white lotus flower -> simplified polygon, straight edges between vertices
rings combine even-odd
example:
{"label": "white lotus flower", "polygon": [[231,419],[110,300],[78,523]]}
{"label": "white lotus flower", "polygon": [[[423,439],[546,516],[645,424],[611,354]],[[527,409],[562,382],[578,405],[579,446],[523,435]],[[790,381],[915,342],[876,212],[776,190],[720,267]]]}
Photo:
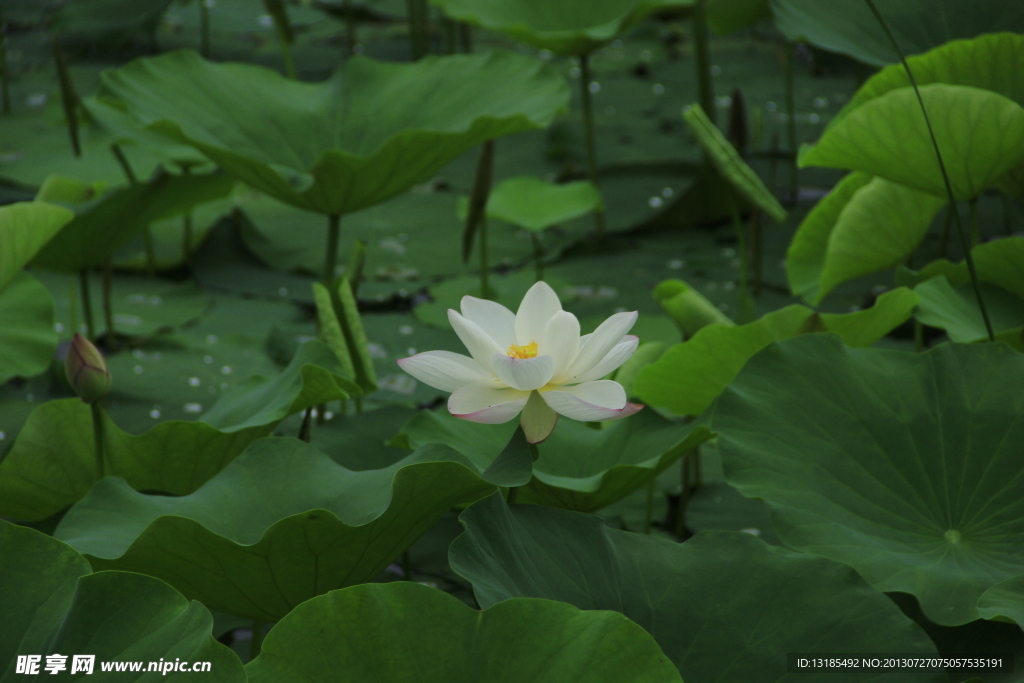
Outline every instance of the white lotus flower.
{"label": "white lotus flower", "polygon": [[465,295],[461,302],[461,313],[448,309],[449,320],[472,357],[445,351],[427,351],[398,361],[401,368],[418,380],[443,391],[452,392],[447,407],[454,416],[480,423],[506,423],[522,413],[521,424],[530,443],[538,443],[550,436],[559,415],[582,421],[602,421],[623,418],[640,410],[643,405],[627,403],[624,388],[616,382],[600,379],[622,365],[636,350],[639,338],[627,334],[637,319],[637,312],[616,313],[601,324],[592,334],[580,336],[580,324],[573,314],[563,311],[555,291],[544,282],[537,282],[526,294],[516,314],[497,303]]}

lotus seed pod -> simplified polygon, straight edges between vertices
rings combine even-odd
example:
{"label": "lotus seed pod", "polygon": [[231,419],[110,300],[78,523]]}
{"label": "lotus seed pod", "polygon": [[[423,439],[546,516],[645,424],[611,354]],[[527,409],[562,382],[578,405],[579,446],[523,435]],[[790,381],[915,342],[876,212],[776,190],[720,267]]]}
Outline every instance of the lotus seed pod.
{"label": "lotus seed pod", "polygon": [[73,339],[68,349],[65,361],[66,376],[73,390],[87,404],[95,403],[109,393],[111,382],[110,374],[102,354],[91,342],[80,334],[76,334]]}

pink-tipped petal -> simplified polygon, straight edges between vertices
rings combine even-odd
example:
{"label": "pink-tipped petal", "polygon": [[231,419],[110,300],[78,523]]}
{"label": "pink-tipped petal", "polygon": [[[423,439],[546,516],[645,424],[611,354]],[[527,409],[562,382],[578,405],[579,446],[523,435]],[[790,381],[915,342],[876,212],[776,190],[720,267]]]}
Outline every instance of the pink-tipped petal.
{"label": "pink-tipped petal", "polygon": [[545,386],[554,374],[555,362],[551,356],[539,356],[532,358],[521,359],[497,353],[492,360],[494,371],[498,378],[507,386],[523,391],[531,391]]}
{"label": "pink-tipped petal", "polygon": [[495,354],[505,351],[477,324],[456,311],[449,309],[448,316],[453,328],[475,361],[488,373],[493,373],[492,359]]}
{"label": "pink-tipped petal", "polygon": [[462,355],[446,351],[430,351],[417,354],[397,361],[402,370],[421,382],[445,392],[453,392],[466,385],[491,381],[490,377],[475,360]]}
{"label": "pink-tipped petal", "polygon": [[558,414],[548,406],[538,392],[532,392],[522,412],[520,422],[528,442],[535,444],[544,441],[552,432],[557,422]]}
{"label": "pink-tipped petal", "polygon": [[505,423],[515,418],[524,409],[530,393],[507,388],[500,389],[476,385],[470,385],[457,390],[449,397],[448,410],[453,416],[473,422],[492,424]]}
{"label": "pink-tipped petal", "polygon": [[557,313],[563,309],[557,295],[551,287],[542,281],[538,281],[525,295],[516,314],[515,329],[518,344],[525,345],[535,341],[539,341],[547,322]]}
{"label": "pink-tipped petal", "polygon": [[599,380],[545,392],[540,395],[550,407],[560,414],[571,419],[588,422],[609,420],[624,417],[637,411],[639,407],[634,409],[630,407],[639,404],[627,404],[623,387],[615,382],[607,380]]}
{"label": "pink-tipped petal", "polygon": [[515,324],[515,315],[504,306],[495,302],[464,295],[461,302],[461,310],[464,317],[475,323],[495,341],[501,349],[507,348],[511,345],[516,343]]}
{"label": "pink-tipped petal", "polygon": [[569,377],[577,377],[582,376],[593,368],[618,344],[623,341],[625,336],[636,321],[638,313],[634,311],[614,314],[602,323],[587,340],[586,344],[582,345],[578,354],[568,371]]}

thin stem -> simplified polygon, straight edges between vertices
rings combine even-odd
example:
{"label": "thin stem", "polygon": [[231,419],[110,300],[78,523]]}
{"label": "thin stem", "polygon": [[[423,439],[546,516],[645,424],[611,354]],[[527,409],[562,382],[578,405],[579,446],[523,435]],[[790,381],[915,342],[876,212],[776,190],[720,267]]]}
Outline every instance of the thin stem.
{"label": "thin stem", "polygon": [[480,218],[478,229],[480,253],[480,270],[481,298],[486,299],[490,299],[489,277],[488,250],[488,241],[487,218],[485,213]]}
{"label": "thin stem", "polygon": [[655,486],[655,480],[653,477],[648,483],[647,490],[646,513],[645,517],[644,534],[651,534],[653,511],[653,506]]}
{"label": "thin stem", "polygon": [[884,19],[872,0],[864,0],[882,28],[897,54],[914,89],[928,130],[944,182],[951,208],[954,212],[959,235],[974,290],[990,341],[995,341],[995,336],[991,321],[983,298],[980,283],[971,251],[967,235],[959,214],[955,207],[955,198],[947,170],[924,103],[915,79],[902,51]]}
{"label": "thin stem", "polygon": [[138,182],[137,178],[130,163],[120,145],[116,143],[113,143],[110,148],[112,153],[119,164],[130,185],[136,185]]}
{"label": "thin stem", "polygon": [[81,296],[83,311],[83,315],[86,326],[87,336],[91,342],[96,340],[90,292],[88,271],[84,269],[79,271],[79,289]]}
{"label": "thin stem", "polygon": [[473,47],[472,26],[464,23],[459,25],[459,33],[461,52],[468,54],[473,53]]}
{"label": "thin stem", "polygon": [[733,225],[736,233],[737,251],[740,260],[739,273],[739,309],[742,317],[746,312],[749,300],[748,283],[748,271],[749,267],[745,233],[746,229],[741,217],[736,197],[731,197],[730,202],[730,209]]}
{"label": "thin stem", "polygon": [[683,540],[686,529],[686,508],[688,504],[690,491],[690,474],[689,459],[693,451],[690,451],[683,456],[680,467],[681,473],[679,499],[676,511],[676,516],[674,528],[675,535],[679,540]]}
{"label": "thin stem", "polygon": [[258,657],[261,651],[263,639],[263,634],[265,623],[261,620],[254,618],[252,628],[252,638],[250,644],[249,661],[251,661]]}
{"label": "thin stem", "polygon": [[104,447],[103,416],[103,411],[99,401],[90,404],[94,442],[94,450],[96,469],[99,478],[107,477],[107,471]]}
{"label": "thin stem", "polygon": [[969,218],[970,240],[971,246],[972,248],[978,245],[980,241],[979,223],[977,217],[977,198],[972,198],[969,202]]}
{"label": "thin stem", "polygon": [[538,282],[543,280],[543,247],[540,238],[537,233],[530,232],[530,234],[534,250],[535,262],[535,269],[536,279]]}
{"label": "thin stem", "polygon": [[291,46],[288,40],[287,36],[283,30],[279,30],[279,40],[281,47],[282,56],[285,66],[285,72],[287,77],[291,80],[297,80],[297,74],[291,50]]}
{"label": "thin stem", "polygon": [[753,281],[752,290],[753,296],[758,296],[761,290],[763,275],[763,264],[764,256],[763,251],[762,226],[762,213],[755,209],[751,213],[750,225],[751,235],[751,253],[753,258],[752,271]]}
{"label": "thin stem", "polygon": [[112,350],[117,348],[116,332],[114,326],[114,318],[112,306],[112,277],[113,265],[112,258],[108,257],[103,264],[102,279],[102,302],[104,317],[107,333],[107,343]]}
{"label": "thin stem", "polygon": [[204,58],[209,59],[211,55],[211,43],[210,32],[209,9],[207,5],[207,0],[199,0],[200,18],[200,48],[201,54]]}
{"label": "thin stem", "polygon": [[698,101],[708,117],[712,122],[716,122],[716,112],[713,83],[711,71],[710,46],[708,31],[707,14],[707,0],[698,0],[693,4],[692,18],[696,73],[698,85]]}
{"label": "thin stem", "polygon": [[506,500],[507,504],[511,505],[516,502],[518,495],[518,491],[519,487],[514,486],[508,488],[508,492]]}
{"label": "thin stem", "polygon": [[52,45],[60,88],[62,105],[67,123],[71,145],[75,157],[81,157],[81,152],[78,123],[78,108],[80,100],[71,77],[68,65],[58,39],[54,37]]}
{"label": "thin stem", "polygon": [[792,202],[796,202],[798,194],[797,138],[796,133],[795,90],[794,79],[794,44],[786,40],[784,52],[785,91],[787,114],[787,143],[791,155],[790,164],[790,198]]}
{"label": "thin stem", "polygon": [[354,398],[355,413],[360,415],[363,411],[362,397],[358,396]]}
{"label": "thin stem", "polygon": [[338,214],[332,214],[328,216],[328,232],[325,261],[324,273],[323,278],[324,284],[330,290],[335,274],[337,262],[337,255],[340,233],[340,224],[341,216]]}
{"label": "thin stem", "polygon": [[401,563],[404,578],[408,581],[413,580],[413,575],[410,552],[408,549],[403,552]]}
{"label": "thin stem", "polygon": [[[588,175],[590,182],[596,186],[598,185],[598,178],[596,148],[596,137],[594,121],[592,95],[590,88],[591,82],[591,76],[589,54],[585,54],[579,57],[580,65],[580,73],[581,97]],[[605,237],[606,227],[603,209],[596,209],[593,214],[598,241],[603,241]]]}
{"label": "thin stem", "polygon": [[924,329],[922,324],[919,320],[915,318],[913,324],[913,329],[915,348],[915,352],[920,353],[924,350]]}
{"label": "thin stem", "polygon": [[[156,274],[156,267],[155,246],[152,234],[151,228],[148,224],[143,231],[143,236],[146,259],[146,269],[147,275],[152,276]],[[137,185],[138,181],[137,177],[127,157],[119,144],[113,143],[110,148],[130,185]]]}
{"label": "thin stem", "polygon": [[309,443],[311,439],[311,433],[312,415],[313,407],[311,406],[305,410],[298,437],[302,441]]}
{"label": "thin stem", "polygon": [[69,278],[69,319],[71,335],[73,335],[79,332],[78,327],[77,313],[78,307],[78,281],[75,275],[70,275]]}
{"label": "thin stem", "polygon": [[356,46],[356,25],[354,13],[351,0],[344,0],[343,6],[345,15],[346,31],[346,57],[350,57],[354,55]]}

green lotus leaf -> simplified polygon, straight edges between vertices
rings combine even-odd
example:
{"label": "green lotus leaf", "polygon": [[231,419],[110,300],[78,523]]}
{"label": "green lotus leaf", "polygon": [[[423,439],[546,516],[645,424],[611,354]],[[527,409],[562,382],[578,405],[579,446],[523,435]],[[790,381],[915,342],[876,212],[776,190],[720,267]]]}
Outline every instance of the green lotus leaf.
{"label": "green lotus leaf", "polygon": [[765,499],[779,537],[786,546],[848,563],[878,590],[906,592],[916,596],[926,617],[937,624],[953,627],[979,618],[978,597],[993,585],[1024,572],[1024,501],[1017,486],[1024,474],[1019,445],[1024,437],[1024,392],[1024,356],[1001,344],[969,345],[945,344],[922,354],[843,347],[839,338],[814,335],[775,343],[750,360],[716,404],[708,423],[719,434],[718,445],[727,481],[746,496]]}
{"label": "green lotus leaf", "polygon": [[[939,46],[923,54],[908,57],[907,62],[918,86],[940,83],[973,87],[1000,93],[1024,107],[1024,84],[1018,76],[1024,68],[1024,36],[1012,33],[994,33],[967,40],[956,40]],[[911,86],[903,65],[897,63],[884,68],[865,82],[851,99],[828,124],[830,128],[845,116],[865,103],[894,90]]]}
{"label": "green lotus leaf", "polygon": [[840,180],[824,198],[815,205],[800,224],[788,248],[786,259],[786,270],[788,282],[792,293],[810,302],[819,301],[819,285],[831,234],[840,216],[855,194],[873,179],[870,175],[854,171]]}
{"label": "green lotus leaf", "polygon": [[[947,196],[932,142],[913,88],[899,88],[867,101],[826,131],[816,145],[801,152],[800,166],[820,166],[861,171],[941,197]],[[964,86],[933,84],[920,87],[920,91],[950,178],[954,196],[959,200],[973,199],[992,186],[1006,173],[1024,162],[1024,108],[999,93]]]}
{"label": "green lotus leaf", "polygon": [[475,0],[430,0],[451,18],[504,34],[525,43],[560,54],[582,56],[615,39],[653,12],[668,9],[690,8],[695,0],[592,0],[583,4],[567,0],[550,0],[546,2],[534,2],[530,0],[492,0],[486,3]]}
{"label": "green lotus leaf", "polygon": [[910,289],[898,288],[879,297],[872,308],[848,314],[819,314],[801,305],[792,305],[765,315],[757,321],[740,326],[711,325],[703,328],[687,341],[671,347],[655,362],[640,370],[633,391],[645,403],[666,408],[678,414],[698,415],[704,412],[733,380],[744,365],[753,355],[773,342],[813,332],[834,332],[841,335],[845,343],[854,346],[870,346],[911,317],[918,298]]}
{"label": "green lotus leaf", "polygon": [[[65,544],[39,532],[0,520],[0,554],[4,559],[4,571],[0,573],[0,592],[4,597],[4,618],[0,626],[0,662],[7,662],[0,670],[0,682],[11,683],[37,677],[16,670],[19,655],[39,656],[37,675],[57,674],[45,669],[49,655],[64,655],[61,680],[83,680],[91,673],[101,680],[151,681],[168,674],[124,670],[108,675],[102,672],[105,663],[142,661],[145,668],[149,662],[209,662],[209,669],[194,677],[219,682],[243,683],[247,678],[237,655],[212,637],[213,617],[203,605],[187,600],[163,582],[153,578],[124,572],[103,572],[91,575],[88,562]],[[93,670],[70,677],[76,655],[94,655]],[[171,678],[188,678],[190,673],[177,673]]]}
{"label": "green lotus leaf", "polygon": [[293,438],[268,438],[257,441],[193,494],[177,498],[137,493],[121,478],[107,477],[96,484],[89,494],[67,512],[54,534],[88,558],[94,568],[133,571],[161,578],[188,596],[216,610],[251,618],[278,620],[307,599],[335,589],[369,581],[390,564],[453,505],[471,502],[494,490],[459,454],[441,445],[431,445],[384,469],[350,472],[313,447]]}
{"label": "green lotus leaf", "polygon": [[545,65],[526,57],[502,53],[427,58],[413,64],[382,63],[361,56],[352,59],[329,80],[315,85],[287,80],[275,71],[246,64],[212,64],[192,52],[178,51],[135,61],[103,74],[100,95],[105,100],[118,100],[142,127],[179,143],[190,145],[227,171],[253,187],[284,202],[322,214],[346,214],[378,203],[431,178],[440,168],[482,141],[522,131],[546,127],[568,103],[568,85]]}
{"label": "green lotus leaf", "polygon": [[54,303],[50,292],[37,279],[23,272],[16,275],[4,291],[0,292],[0,346],[0,387],[13,377],[31,377],[39,374],[49,368],[58,342],[58,336],[54,329]]}
{"label": "green lotus leaf", "polygon": [[[988,340],[988,334],[973,286],[965,284],[953,287],[943,275],[922,282],[913,289],[921,299],[915,312],[915,318],[925,325],[944,329],[952,341],[964,343]],[[998,287],[981,284],[982,294],[993,330],[999,339],[1024,352],[1024,338],[1021,333],[1024,326],[1024,299]]]}
{"label": "green lotus leaf", "polygon": [[596,210],[603,210],[603,204],[600,193],[596,187],[587,181],[580,181],[561,184],[550,183],[533,176],[518,176],[504,181],[495,186],[488,197],[487,206],[487,217],[506,222],[533,232],[539,232],[545,229],[585,215]]}
{"label": "green lotus leaf", "polygon": [[[1024,237],[1013,236],[976,245],[971,251],[980,282],[995,285],[1024,299]],[[955,264],[945,259],[939,259],[928,264],[916,272],[905,269],[897,270],[897,283],[906,286],[913,286],[937,276],[945,276],[951,284],[957,286],[971,283],[970,274],[965,260]]]}
{"label": "green lotus leaf", "polygon": [[[478,603],[485,609],[513,598],[540,598],[565,602],[584,610],[616,610],[645,628],[655,639],[686,681],[720,680],[769,683],[786,677],[788,652],[910,652],[935,656],[935,648],[922,629],[908,618],[887,597],[870,587],[854,570],[837,562],[767,545],[751,535],[738,532],[700,532],[684,543],[609,528],[598,517],[537,506],[508,505],[498,496],[490,496],[460,514],[466,531],[453,542],[448,556],[454,570],[472,583]],[[901,681],[945,681],[945,673],[903,673]],[[829,674],[829,681],[865,681],[863,670]]]}
{"label": "green lotus leaf", "polygon": [[[283,418],[313,406],[359,393],[352,381],[344,376],[332,351],[315,339],[302,345],[292,362],[274,381],[254,377],[228,390],[200,422],[166,421],[139,435],[128,434],[106,416],[104,427],[106,455],[110,474],[124,478],[133,489],[183,495],[191,493],[227,465],[252,442],[270,433]],[[0,463],[0,514],[28,521],[44,519],[81,499],[99,478],[91,439],[92,425],[89,407],[76,398],[45,402],[32,413],[7,456]],[[115,372],[113,398],[117,398],[117,376]]]}
{"label": "green lotus leaf", "polygon": [[75,212],[75,218],[69,223],[38,252],[32,264],[41,268],[65,272],[75,272],[100,265],[133,236],[154,221],[183,214],[200,204],[224,197],[231,191],[236,182],[222,173],[179,175],[160,172],[149,182],[121,187],[104,193],[101,189],[73,179],[50,176],[41,188],[37,200],[66,206]]}
{"label": "green lotus leaf", "polygon": [[718,35],[727,35],[752,26],[758,23],[772,18],[772,13],[770,0],[707,0],[707,20],[709,28]]}
{"label": "green lotus leaf", "polygon": [[685,338],[691,337],[702,328],[712,324],[735,325],[734,321],[693,287],[680,280],[666,280],[655,287],[652,294],[665,312],[677,325]]}
{"label": "green lotus leaf", "polygon": [[1024,629],[1024,574],[1022,574],[997,584],[984,592],[978,600],[978,613],[985,619],[1008,619],[1014,621]]}
{"label": "green lotus leaf", "polygon": [[903,263],[915,252],[929,229],[936,215],[945,203],[942,198],[876,177],[854,193],[839,214],[830,232],[822,265],[815,303],[819,302],[838,285],[861,276],[885,270]]}
{"label": "green lotus leaf", "polygon": [[[549,438],[539,446],[540,456],[533,466],[533,479],[519,490],[517,500],[586,512],[594,511],[621,499],[656,476],[688,451],[713,436],[705,427],[675,424],[651,411],[642,411],[636,415],[611,423],[605,429],[593,429],[584,424],[563,418]],[[422,411],[403,427],[402,437],[411,449],[434,443],[445,444],[456,450],[482,470],[488,468],[509,441],[518,423],[514,421],[500,425],[483,425],[456,418],[445,412]]]}
{"label": "green lotus leaf", "polygon": [[[952,40],[969,38],[996,31],[1024,32],[1024,8],[1012,0],[996,0],[987,4],[984,12],[978,12],[976,3],[971,0],[888,0],[876,4],[904,54],[913,55],[931,50]],[[771,0],[771,7],[776,25],[790,40],[804,40],[827,50],[843,53],[865,63],[881,66],[896,63],[898,57],[879,23],[863,0],[834,0],[824,3],[813,0]]]}
{"label": "green lotus leaf", "polygon": [[788,214],[775,197],[745,161],[698,104],[693,104],[684,108],[682,116],[707,156],[740,198],[751,205],[761,210],[778,222],[784,222]]}
{"label": "green lotus leaf", "polygon": [[647,632],[618,613],[581,611],[564,603],[526,599],[511,600],[479,612],[439,590],[414,583],[402,582],[381,585],[363,585],[332,592],[300,605],[273,628],[264,641],[260,656],[245,667],[251,683],[324,680],[383,681],[390,683],[487,683],[511,680],[526,683],[681,683],[681,678]]}
{"label": "green lotus leaf", "polygon": [[4,291],[19,272],[34,258],[36,254],[60,229],[74,218],[74,214],[66,209],[41,202],[22,202],[0,207],[0,295]]}

